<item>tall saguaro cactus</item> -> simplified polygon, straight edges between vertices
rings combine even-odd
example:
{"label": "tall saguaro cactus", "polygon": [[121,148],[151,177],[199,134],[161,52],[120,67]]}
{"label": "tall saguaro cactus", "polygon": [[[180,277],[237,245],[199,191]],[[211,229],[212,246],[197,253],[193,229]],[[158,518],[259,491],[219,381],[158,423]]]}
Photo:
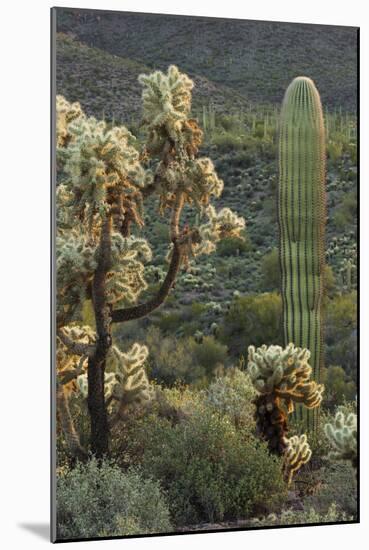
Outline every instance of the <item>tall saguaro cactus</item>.
{"label": "tall saguaro cactus", "polygon": [[[282,282],[283,314],[285,345],[292,341],[296,346],[310,349],[314,380],[318,381],[323,358],[321,309],[323,290],[324,258],[324,237],[326,212],[325,189],[325,134],[322,108],[319,93],[313,81],[306,77],[297,77],[291,82],[286,91],[281,112],[279,136],[279,184],[278,197],[279,247]],[[317,418],[317,411],[307,410],[299,406],[296,412],[298,419],[303,421],[308,429],[315,429]]]}

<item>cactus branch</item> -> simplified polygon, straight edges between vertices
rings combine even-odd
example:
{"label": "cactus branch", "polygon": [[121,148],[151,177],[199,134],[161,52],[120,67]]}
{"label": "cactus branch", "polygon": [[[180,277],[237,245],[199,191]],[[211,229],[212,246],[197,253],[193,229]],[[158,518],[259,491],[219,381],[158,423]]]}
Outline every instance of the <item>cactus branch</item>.
{"label": "cactus branch", "polygon": [[130,320],[138,319],[146,316],[162,305],[167,297],[174,283],[181,264],[181,251],[179,245],[174,241],[170,264],[166,276],[156,295],[150,300],[145,303],[139,304],[135,306],[113,310],[111,314],[112,320],[113,323],[120,322],[124,322]]}

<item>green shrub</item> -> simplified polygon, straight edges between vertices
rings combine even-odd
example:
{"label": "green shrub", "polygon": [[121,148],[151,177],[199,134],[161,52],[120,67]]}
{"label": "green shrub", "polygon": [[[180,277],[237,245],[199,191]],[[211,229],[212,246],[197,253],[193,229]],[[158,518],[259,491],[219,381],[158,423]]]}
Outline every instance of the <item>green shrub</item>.
{"label": "green shrub", "polygon": [[301,525],[310,524],[346,522],[353,520],[352,516],[348,516],[345,512],[340,511],[335,502],[333,502],[325,514],[321,514],[311,507],[307,507],[302,510],[283,510],[281,514],[270,514],[269,516],[254,520],[251,525],[254,527],[279,526],[288,525]]}
{"label": "green shrub", "polygon": [[170,336],[164,336],[157,327],[150,327],[147,332],[146,339],[146,343],[149,349],[148,367],[148,371],[150,378],[154,379],[159,383],[163,383],[170,386],[178,382],[191,383],[205,376],[205,368],[198,364],[194,364],[192,352],[189,349],[189,338],[180,339]]}
{"label": "green shrub", "polygon": [[326,347],[325,356],[326,364],[331,365],[342,365],[347,375],[356,382],[357,368],[357,294],[354,290],[353,292],[337,296],[327,301],[325,317],[325,333]]}
{"label": "green shrub", "polygon": [[99,466],[95,459],[91,459],[87,464],[78,464],[73,469],[65,468],[57,474],[57,527],[59,539],[82,538],[135,534],[143,534],[165,532],[171,531],[168,508],[158,482],[149,477],[145,478],[137,471],[131,470],[125,473],[112,461],[105,461]]}
{"label": "green shrub", "polygon": [[229,237],[222,240],[217,246],[217,255],[224,257],[234,256],[242,254],[251,250],[251,243],[248,235],[243,239],[235,237]]}
{"label": "green shrub", "polygon": [[283,345],[282,314],[282,304],[280,295],[276,293],[263,293],[265,294],[243,296],[234,300],[231,305],[229,312],[225,315],[223,323],[220,329],[220,338],[228,347],[232,356],[238,356],[245,353],[249,345],[253,345],[257,347],[263,344],[269,345],[274,344]]}
{"label": "green shrub", "polygon": [[247,373],[237,368],[227,369],[225,376],[219,377],[213,382],[205,392],[205,402],[207,405],[220,413],[229,417],[237,428],[241,426],[245,429],[252,430],[255,428],[254,417],[254,405],[252,401],[256,394],[253,386]]}
{"label": "green shrub", "polygon": [[333,215],[333,222],[336,228],[340,230],[344,230],[347,229],[347,226],[354,223],[354,219],[357,213],[357,196],[356,192],[350,192],[344,196],[342,203],[340,207],[336,209]]}
{"label": "green shrub", "polygon": [[253,513],[278,508],[285,497],[285,488],[282,478],[280,459],[269,455],[265,444],[258,441],[253,437],[236,430],[227,417],[222,417],[206,407],[194,406],[192,413],[173,426],[170,420],[147,417],[134,427],[127,454],[142,463],[142,469],[159,480],[167,491],[173,518],[176,525],[188,525],[204,521],[209,522],[246,517]]}
{"label": "green shrub", "polygon": [[357,488],[356,473],[350,463],[333,463],[333,462],[320,469],[318,473],[321,482],[320,489],[314,495],[305,497],[305,502],[307,506],[313,506],[320,514],[326,514],[329,510],[331,503],[334,502],[337,504],[339,510],[351,517],[356,517],[357,513]]}
{"label": "green shrub", "polygon": [[224,367],[227,359],[227,346],[218,341],[212,336],[204,336],[201,342],[197,342],[192,338],[189,339],[185,346],[188,354],[192,355],[194,365],[195,369],[203,369],[206,376],[211,377],[214,373],[215,370]]}
{"label": "green shrub", "polygon": [[321,382],[324,383],[325,389],[325,395],[324,402],[326,407],[333,408],[347,400],[353,400],[357,393],[357,388],[355,382],[349,378],[341,366],[330,366],[327,368],[323,368],[321,375]]}
{"label": "green shrub", "polygon": [[277,248],[274,248],[262,258],[261,265],[261,289],[264,291],[279,290],[281,285],[281,281],[280,266],[278,250]]}
{"label": "green shrub", "polygon": [[343,149],[343,145],[342,142],[338,142],[330,141],[327,145],[327,149],[328,157],[332,162],[332,163],[336,163],[342,156]]}

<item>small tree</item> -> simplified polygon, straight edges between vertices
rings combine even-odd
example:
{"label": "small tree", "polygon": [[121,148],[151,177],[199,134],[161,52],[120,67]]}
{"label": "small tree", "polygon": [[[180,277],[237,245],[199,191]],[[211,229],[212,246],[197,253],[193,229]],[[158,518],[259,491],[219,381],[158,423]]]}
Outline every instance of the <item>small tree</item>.
{"label": "small tree", "polygon": [[[244,220],[226,207],[217,212],[210,203],[211,197],[219,197],[224,187],[210,159],[196,157],[203,135],[196,120],[190,118],[193,82],[172,65],[166,75],[159,71],[138,77],[143,89],[143,125],[147,132],[146,143],[140,152],[136,140],[125,127],[111,127],[106,123],[85,115],[78,103],[70,104],[62,97],[57,97],[57,160],[58,168],[57,211],[57,295],[58,411],[66,441],[74,456],[84,456],[68,407],[68,392],[75,387],[85,387],[91,424],[91,450],[99,458],[108,452],[110,427],[125,416],[128,404],[149,398],[149,387],[144,368],[148,348],[137,343],[125,354],[112,343],[112,327],[114,323],[121,323],[147,316],[165,301],[181,268],[201,254],[208,254],[215,250],[217,242],[224,238],[239,236],[245,225]],[[145,263],[151,260],[152,252],[146,240],[138,237],[134,231],[144,225],[144,202],[158,199],[159,213],[168,224],[168,267],[164,279],[155,295],[145,301],[139,301],[141,293],[148,287],[145,278]],[[83,304],[87,298],[92,301],[96,331],[81,325]],[[197,208],[199,223],[192,225],[180,223],[185,206]]]}

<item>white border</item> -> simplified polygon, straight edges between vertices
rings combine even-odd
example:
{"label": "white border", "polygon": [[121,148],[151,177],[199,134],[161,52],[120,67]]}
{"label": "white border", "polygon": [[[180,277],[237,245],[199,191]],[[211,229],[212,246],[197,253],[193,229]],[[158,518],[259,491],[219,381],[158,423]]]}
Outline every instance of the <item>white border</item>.
{"label": "white border", "polygon": [[[2,6],[1,53],[2,58],[1,93],[1,144],[2,160],[0,188],[1,206],[0,222],[1,248],[1,377],[1,479],[0,499],[1,541],[4,548],[36,548],[48,542],[21,525],[32,524],[42,526],[49,522],[49,221],[49,37],[51,1],[28,2],[23,0],[15,3],[8,2]],[[361,128],[361,170],[362,252],[369,235],[369,219],[365,207],[368,203],[368,108],[364,98],[369,97],[368,82],[368,38],[369,20],[362,0],[340,1],[309,0],[306,4],[292,0],[244,2],[233,0],[218,4],[210,0],[156,1],[69,0],[58,4],[79,7],[241,18],[361,26]],[[352,546],[361,547],[360,540],[368,537],[368,419],[369,398],[364,389],[369,387],[368,373],[369,369],[363,349],[368,338],[368,308],[364,308],[366,293],[365,283],[369,278],[369,255],[361,254],[362,307],[361,324],[362,358],[361,364],[362,420],[361,456],[362,521],[360,525],[335,526],[235,533],[226,533],[99,542],[99,548],[121,545],[128,549],[139,549],[200,548],[209,545],[219,549],[227,545],[234,547],[281,548],[291,544],[299,544],[299,550],[332,546],[337,550]],[[92,543],[78,543],[80,547]]]}

